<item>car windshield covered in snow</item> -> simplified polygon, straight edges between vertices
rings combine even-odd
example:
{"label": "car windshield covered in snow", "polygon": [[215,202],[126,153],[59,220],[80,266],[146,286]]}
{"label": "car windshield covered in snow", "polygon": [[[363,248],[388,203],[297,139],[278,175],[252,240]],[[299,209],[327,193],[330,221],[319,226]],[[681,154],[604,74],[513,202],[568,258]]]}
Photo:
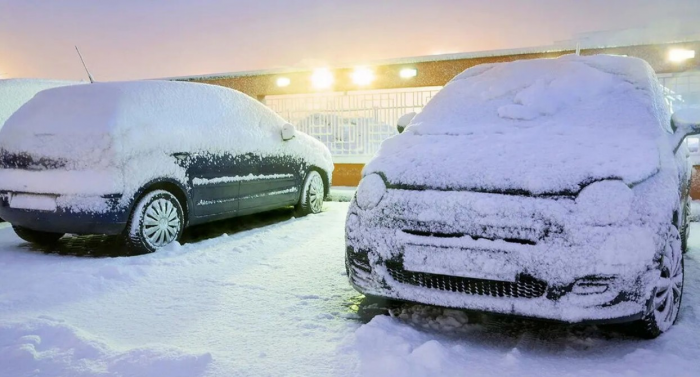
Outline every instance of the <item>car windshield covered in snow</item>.
{"label": "car windshield covered in snow", "polygon": [[382,172],[390,183],[446,189],[472,189],[496,192],[527,192],[532,194],[577,193],[587,182],[617,177],[629,185],[644,180],[655,173],[659,166],[659,139],[666,137],[670,117],[653,70],[641,59],[605,55],[585,57],[571,55],[556,59],[523,60],[505,64],[490,64],[473,67],[457,76],[429,102],[422,112],[415,117],[404,133],[385,142],[376,158],[367,166],[365,173]]}

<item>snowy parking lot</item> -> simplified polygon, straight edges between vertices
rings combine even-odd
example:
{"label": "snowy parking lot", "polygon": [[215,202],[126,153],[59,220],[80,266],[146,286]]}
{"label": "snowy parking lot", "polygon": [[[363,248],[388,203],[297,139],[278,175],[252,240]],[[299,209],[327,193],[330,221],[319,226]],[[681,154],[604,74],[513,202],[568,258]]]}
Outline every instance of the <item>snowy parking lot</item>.
{"label": "snowy parking lot", "polygon": [[380,316],[364,324],[355,311],[361,297],[346,281],[344,262],[344,224],[348,203],[326,203],[324,213],[294,220],[291,211],[283,210],[192,229],[185,235],[184,244],[142,256],[112,257],[120,246],[116,240],[100,237],[66,239],[54,250],[39,250],[21,241],[6,224],[0,224],[0,376],[464,376],[696,376],[700,358],[700,225],[692,224],[689,254],[685,254],[685,290],[678,324],[656,340],[648,341],[628,337],[612,329],[589,326],[572,326],[490,316],[422,306],[407,306],[398,317]]}

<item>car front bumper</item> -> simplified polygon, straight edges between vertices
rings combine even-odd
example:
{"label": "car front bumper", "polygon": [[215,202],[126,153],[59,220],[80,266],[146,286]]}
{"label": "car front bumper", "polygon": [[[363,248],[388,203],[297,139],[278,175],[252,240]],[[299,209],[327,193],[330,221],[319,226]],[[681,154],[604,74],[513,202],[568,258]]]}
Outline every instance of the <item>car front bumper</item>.
{"label": "car front bumper", "polygon": [[638,319],[648,312],[655,279],[658,275],[653,262],[657,241],[648,229],[633,225],[614,227],[557,226],[553,224],[566,224],[571,212],[566,201],[492,194],[455,192],[413,192],[406,190],[389,190],[379,207],[369,210],[360,210],[354,201],[349,212],[346,233],[346,265],[351,284],[363,294],[426,304],[576,323],[583,322],[618,322]]}

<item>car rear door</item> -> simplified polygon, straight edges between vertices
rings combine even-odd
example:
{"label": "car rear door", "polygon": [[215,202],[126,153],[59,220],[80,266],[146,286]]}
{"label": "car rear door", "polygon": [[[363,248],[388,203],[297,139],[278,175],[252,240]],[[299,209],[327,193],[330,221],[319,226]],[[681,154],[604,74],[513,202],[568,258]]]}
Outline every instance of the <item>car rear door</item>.
{"label": "car rear door", "polygon": [[192,190],[195,217],[201,218],[214,217],[231,217],[237,213],[240,182],[237,178],[240,174],[238,170],[237,156],[227,153],[216,155],[203,153],[188,156],[188,173]]}

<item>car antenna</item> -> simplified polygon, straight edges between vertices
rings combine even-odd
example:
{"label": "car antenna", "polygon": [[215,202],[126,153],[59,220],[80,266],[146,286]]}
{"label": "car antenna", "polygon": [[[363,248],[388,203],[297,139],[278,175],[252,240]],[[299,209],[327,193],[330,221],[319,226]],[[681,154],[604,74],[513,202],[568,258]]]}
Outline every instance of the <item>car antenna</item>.
{"label": "car antenna", "polygon": [[87,67],[81,54],[78,47],[76,45],[75,48],[78,54],[84,68],[87,73],[90,83],[94,83],[94,80],[88,68]]}

